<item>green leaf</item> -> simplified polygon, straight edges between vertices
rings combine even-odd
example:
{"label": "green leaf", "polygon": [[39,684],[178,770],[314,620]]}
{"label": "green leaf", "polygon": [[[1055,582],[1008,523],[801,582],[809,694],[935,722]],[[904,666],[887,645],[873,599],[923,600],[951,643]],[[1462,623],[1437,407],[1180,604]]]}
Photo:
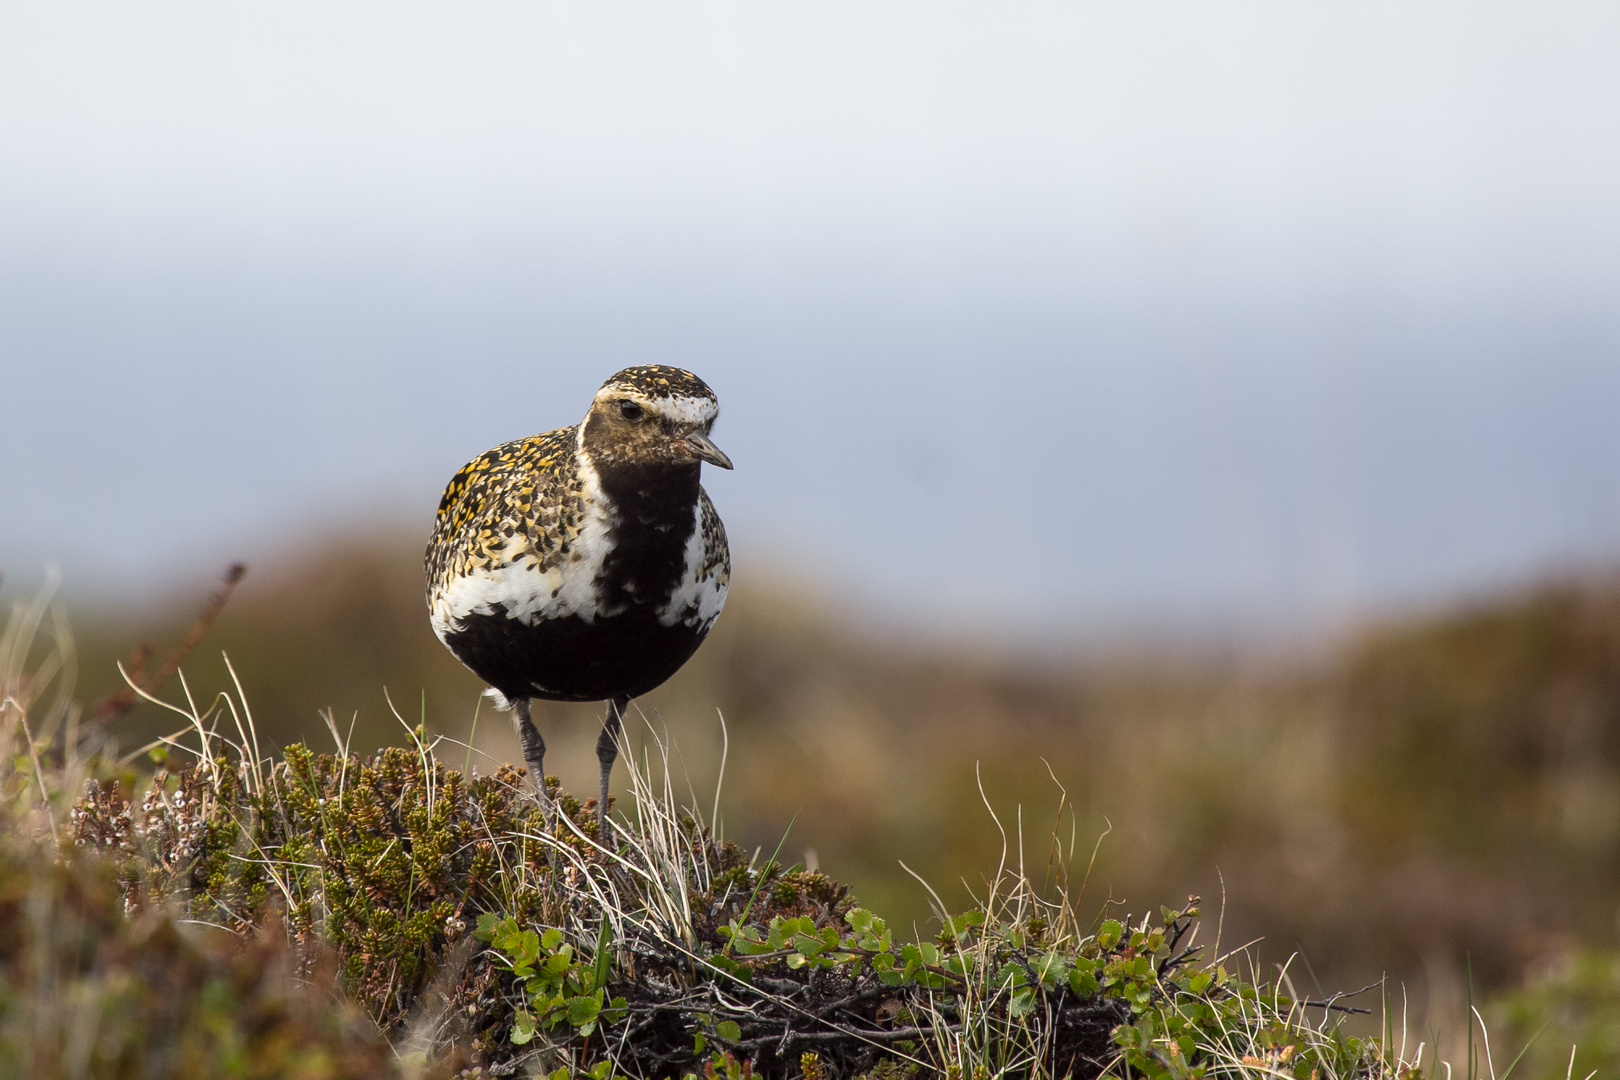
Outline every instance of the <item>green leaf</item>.
{"label": "green leaf", "polygon": [[494,913],[484,913],[478,918],[474,935],[478,940],[490,942],[494,936],[496,928],[501,921]]}
{"label": "green leaf", "polygon": [[736,1022],[727,1020],[719,1022],[715,1027],[715,1033],[720,1038],[734,1043],[741,1040],[741,1027]]}
{"label": "green leaf", "polygon": [[757,955],[777,950],[778,946],[773,946],[763,938],[758,928],[750,926],[739,926],[734,921],[730,926],[721,929],[730,939],[728,947],[744,955]]}
{"label": "green leaf", "polygon": [[962,935],[973,927],[983,926],[985,919],[984,913],[973,911],[946,919],[944,923],[943,933],[953,937]]}
{"label": "green leaf", "polygon": [[1022,964],[1014,962],[1007,962],[998,971],[995,978],[996,985],[1001,988],[1018,987],[1025,985],[1028,981]]}
{"label": "green leaf", "polygon": [[745,982],[751,981],[751,972],[743,965],[722,954],[717,954],[707,958],[709,963],[715,967]]}
{"label": "green leaf", "polygon": [[610,976],[612,956],[611,948],[612,936],[611,924],[605,917],[602,922],[596,947],[596,954],[590,990],[597,991],[605,987]]}
{"label": "green leaf", "polygon": [[1037,959],[1032,966],[1037,979],[1043,984],[1049,986],[1057,986],[1066,980],[1068,975],[1068,964],[1062,957],[1053,952],[1049,952]]}
{"label": "green leaf", "polygon": [[846,947],[852,946],[871,952],[888,952],[892,950],[892,934],[885,928],[881,934],[866,933],[852,935],[845,943]]}
{"label": "green leaf", "polygon": [[533,1039],[536,1031],[535,1017],[525,1010],[520,1010],[515,1014],[513,1029],[510,1036],[510,1042],[516,1045],[524,1045]]}
{"label": "green leaf", "polygon": [[569,1000],[567,1009],[568,1023],[577,1028],[595,1021],[600,1011],[600,1000],[594,996],[578,996]]}
{"label": "green leaf", "polygon": [[1069,975],[1069,985],[1072,992],[1084,999],[1088,999],[1099,993],[1100,987],[1094,970],[1089,965],[1083,966],[1077,964],[1071,971]]}
{"label": "green leaf", "polygon": [[555,952],[563,940],[563,935],[560,929],[554,928],[548,928],[539,940],[539,944],[548,952]]}
{"label": "green leaf", "polygon": [[1096,940],[1099,946],[1106,950],[1110,950],[1117,946],[1124,934],[1124,927],[1116,920],[1109,919],[1103,922],[1096,936]]}

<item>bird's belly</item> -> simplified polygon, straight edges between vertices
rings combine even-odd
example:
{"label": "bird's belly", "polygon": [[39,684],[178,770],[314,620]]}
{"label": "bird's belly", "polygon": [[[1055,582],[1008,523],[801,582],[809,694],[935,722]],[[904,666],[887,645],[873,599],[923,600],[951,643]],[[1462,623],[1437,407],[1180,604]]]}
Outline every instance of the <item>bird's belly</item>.
{"label": "bird's belly", "polygon": [[647,607],[634,606],[619,614],[587,620],[575,614],[524,621],[500,612],[468,614],[440,637],[458,659],[507,698],[528,697],[567,701],[591,701],[644,694],[664,682],[691,656],[706,635],[708,627],[683,624],[666,625]]}

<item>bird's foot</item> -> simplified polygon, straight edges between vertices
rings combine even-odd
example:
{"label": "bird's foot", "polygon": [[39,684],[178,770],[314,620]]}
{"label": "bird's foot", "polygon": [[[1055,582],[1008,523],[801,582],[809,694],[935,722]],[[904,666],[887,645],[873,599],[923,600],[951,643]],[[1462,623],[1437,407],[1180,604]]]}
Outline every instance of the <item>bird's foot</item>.
{"label": "bird's foot", "polygon": [[594,809],[597,828],[595,842],[604,849],[611,851],[617,849],[614,842],[616,828],[608,814],[612,800],[606,802],[593,798],[586,801],[584,808],[588,812]]}
{"label": "bird's foot", "polygon": [[557,813],[555,802],[550,794],[548,781],[542,774],[537,774],[532,765],[529,770],[532,790],[536,801],[542,811],[547,832],[555,826]]}

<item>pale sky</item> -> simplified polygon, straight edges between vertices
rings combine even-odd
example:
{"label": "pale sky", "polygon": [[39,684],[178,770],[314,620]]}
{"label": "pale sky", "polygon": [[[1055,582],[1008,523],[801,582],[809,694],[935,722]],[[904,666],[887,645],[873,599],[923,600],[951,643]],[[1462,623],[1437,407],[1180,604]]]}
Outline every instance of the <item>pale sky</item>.
{"label": "pale sky", "polygon": [[1381,4],[6,4],[0,12],[0,564],[17,582],[55,559],[70,582],[142,597],[209,567],[374,518],[425,524],[445,478],[489,444],[577,420],[599,382],[631,362],[678,362],[710,380],[723,401],[716,437],[739,468],[709,481],[745,574],[786,565],[846,601],[918,621],[984,619],[999,631],[1157,622],[1307,624],[1449,596],[1620,553],[1620,9],[1611,4],[1404,4]]}

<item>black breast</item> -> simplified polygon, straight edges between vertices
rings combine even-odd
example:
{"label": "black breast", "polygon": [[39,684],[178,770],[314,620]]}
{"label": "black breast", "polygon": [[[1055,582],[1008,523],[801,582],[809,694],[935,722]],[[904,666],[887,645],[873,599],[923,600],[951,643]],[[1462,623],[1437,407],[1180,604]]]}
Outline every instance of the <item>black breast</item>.
{"label": "black breast", "polygon": [[700,467],[695,464],[618,464],[599,468],[599,479],[603,494],[615,513],[610,546],[599,581],[599,592],[609,609],[621,603],[661,606],[679,585],[684,574],[686,546],[696,525],[696,509],[700,488]]}

